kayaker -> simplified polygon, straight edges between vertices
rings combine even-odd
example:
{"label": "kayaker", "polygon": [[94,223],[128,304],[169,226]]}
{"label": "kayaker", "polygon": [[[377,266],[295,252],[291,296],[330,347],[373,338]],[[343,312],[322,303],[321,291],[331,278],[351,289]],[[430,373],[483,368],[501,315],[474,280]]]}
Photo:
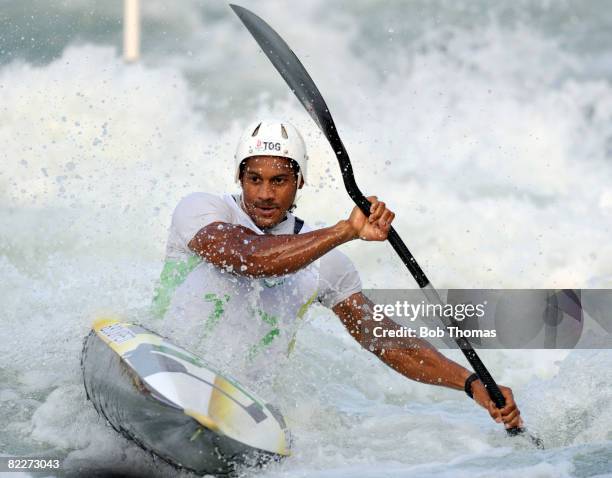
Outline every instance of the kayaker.
{"label": "kayaker", "polygon": [[[207,352],[207,358],[214,357],[220,367],[245,371],[244,376],[258,377],[292,349],[300,322],[309,306],[315,301],[332,310],[359,344],[365,345],[363,325],[372,318],[372,302],[363,294],[359,276],[352,262],[337,247],[352,240],[385,241],[395,215],[376,195],[368,198],[372,204],[368,218],[355,206],[348,217],[331,226],[314,230],[293,214],[297,192],[306,184],[308,159],[303,138],[294,126],[285,121],[261,120],[247,127],[240,139],[235,157],[235,179],[241,187],[241,194],[219,196],[203,192],[191,194],[181,200],[174,211],[167,245],[166,260],[154,301],[157,316],[164,317],[164,332]],[[489,397],[483,384],[467,369],[445,357],[427,342],[418,338],[406,338],[400,343],[369,342],[366,348],[399,373],[416,381],[465,391],[497,421],[509,428],[523,425],[510,388],[499,386],[508,404],[502,409],[497,409]],[[376,323],[388,328],[398,327],[391,320]]]}

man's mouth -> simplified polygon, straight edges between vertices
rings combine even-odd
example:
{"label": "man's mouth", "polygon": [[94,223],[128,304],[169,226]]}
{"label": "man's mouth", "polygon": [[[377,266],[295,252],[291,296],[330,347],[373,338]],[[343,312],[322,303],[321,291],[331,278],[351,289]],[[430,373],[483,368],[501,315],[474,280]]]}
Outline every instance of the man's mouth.
{"label": "man's mouth", "polygon": [[264,217],[268,218],[273,216],[275,213],[277,209],[277,207],[273,206],[255,206],[255,209],[258,215]]}

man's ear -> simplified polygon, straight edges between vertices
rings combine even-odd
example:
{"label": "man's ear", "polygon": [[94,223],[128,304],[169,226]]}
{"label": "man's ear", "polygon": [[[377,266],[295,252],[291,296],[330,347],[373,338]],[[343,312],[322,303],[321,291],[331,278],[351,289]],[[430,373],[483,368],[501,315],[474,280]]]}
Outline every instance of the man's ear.
{"label": "man's ear", "polygon": [[300,176],[300,183],[298,187],[298,189],[302,189],[304,185],[304,180],[302,176]]}

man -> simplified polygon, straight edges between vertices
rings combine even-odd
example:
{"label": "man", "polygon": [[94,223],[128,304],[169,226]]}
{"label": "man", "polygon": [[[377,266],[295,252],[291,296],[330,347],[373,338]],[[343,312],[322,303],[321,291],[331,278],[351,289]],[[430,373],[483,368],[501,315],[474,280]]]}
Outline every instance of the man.
{"label": "man", "polygon": [[[356,341],[365,344],[364,326],[372,317],[372,303],[362,294],[359,276],[349,259],[336,248],[351,240],[385,241],[395,214],[374,196],[368,198],[372,204],[368,218],[356,206],[348,218],[330,227],[312,230],[291,213],[297,192],[306,183],[307,157],[304,141],[295,127],[286,122],[263,120],[249,126],[240,139],[235,158],[235,178],[243,190],[240,195],[217,196],[205,193],[191,194],[181,201],[174,212],[167,249],[167,258],[154,303],[159,315],[165,315],[164,332],[180,342],[203,354],[220,368],[247,382],[265,381],[266,372],[274,374],[279,363],[291,352],[299,323],[311,303],[316,300],[333,311]],[[466,391],[480,405],[486,409],[494,420],[503,424],[508,428],[522,425],[520,414],[509,388],[500,387],[508,405],[499,411],[492,403],[482,383],[465,368],[443,356],[427,342],[412,337],[399,344],[370,343],[368,349],[396,371],[413,380]],[[379,325],[390,329],[398,326],[385,318]]]}

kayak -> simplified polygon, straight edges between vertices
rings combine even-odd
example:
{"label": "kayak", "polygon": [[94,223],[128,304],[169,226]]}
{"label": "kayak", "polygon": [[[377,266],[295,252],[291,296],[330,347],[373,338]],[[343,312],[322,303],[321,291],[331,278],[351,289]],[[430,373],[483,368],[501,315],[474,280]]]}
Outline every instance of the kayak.
{"label": "kayak", "polygon": [[85,337],[81,359],[81,365],[86,393],[96,410],[116,431],[175,467],[199,473],[223,474],[232,472],[238,464],[258,466],[290,454],[290,434],[281,413],[271,405],[263,402],[232,379],[224,376],[210,367],[205,361],[144,327],[111,319],[100,319],[95,321],[89,334]]}

